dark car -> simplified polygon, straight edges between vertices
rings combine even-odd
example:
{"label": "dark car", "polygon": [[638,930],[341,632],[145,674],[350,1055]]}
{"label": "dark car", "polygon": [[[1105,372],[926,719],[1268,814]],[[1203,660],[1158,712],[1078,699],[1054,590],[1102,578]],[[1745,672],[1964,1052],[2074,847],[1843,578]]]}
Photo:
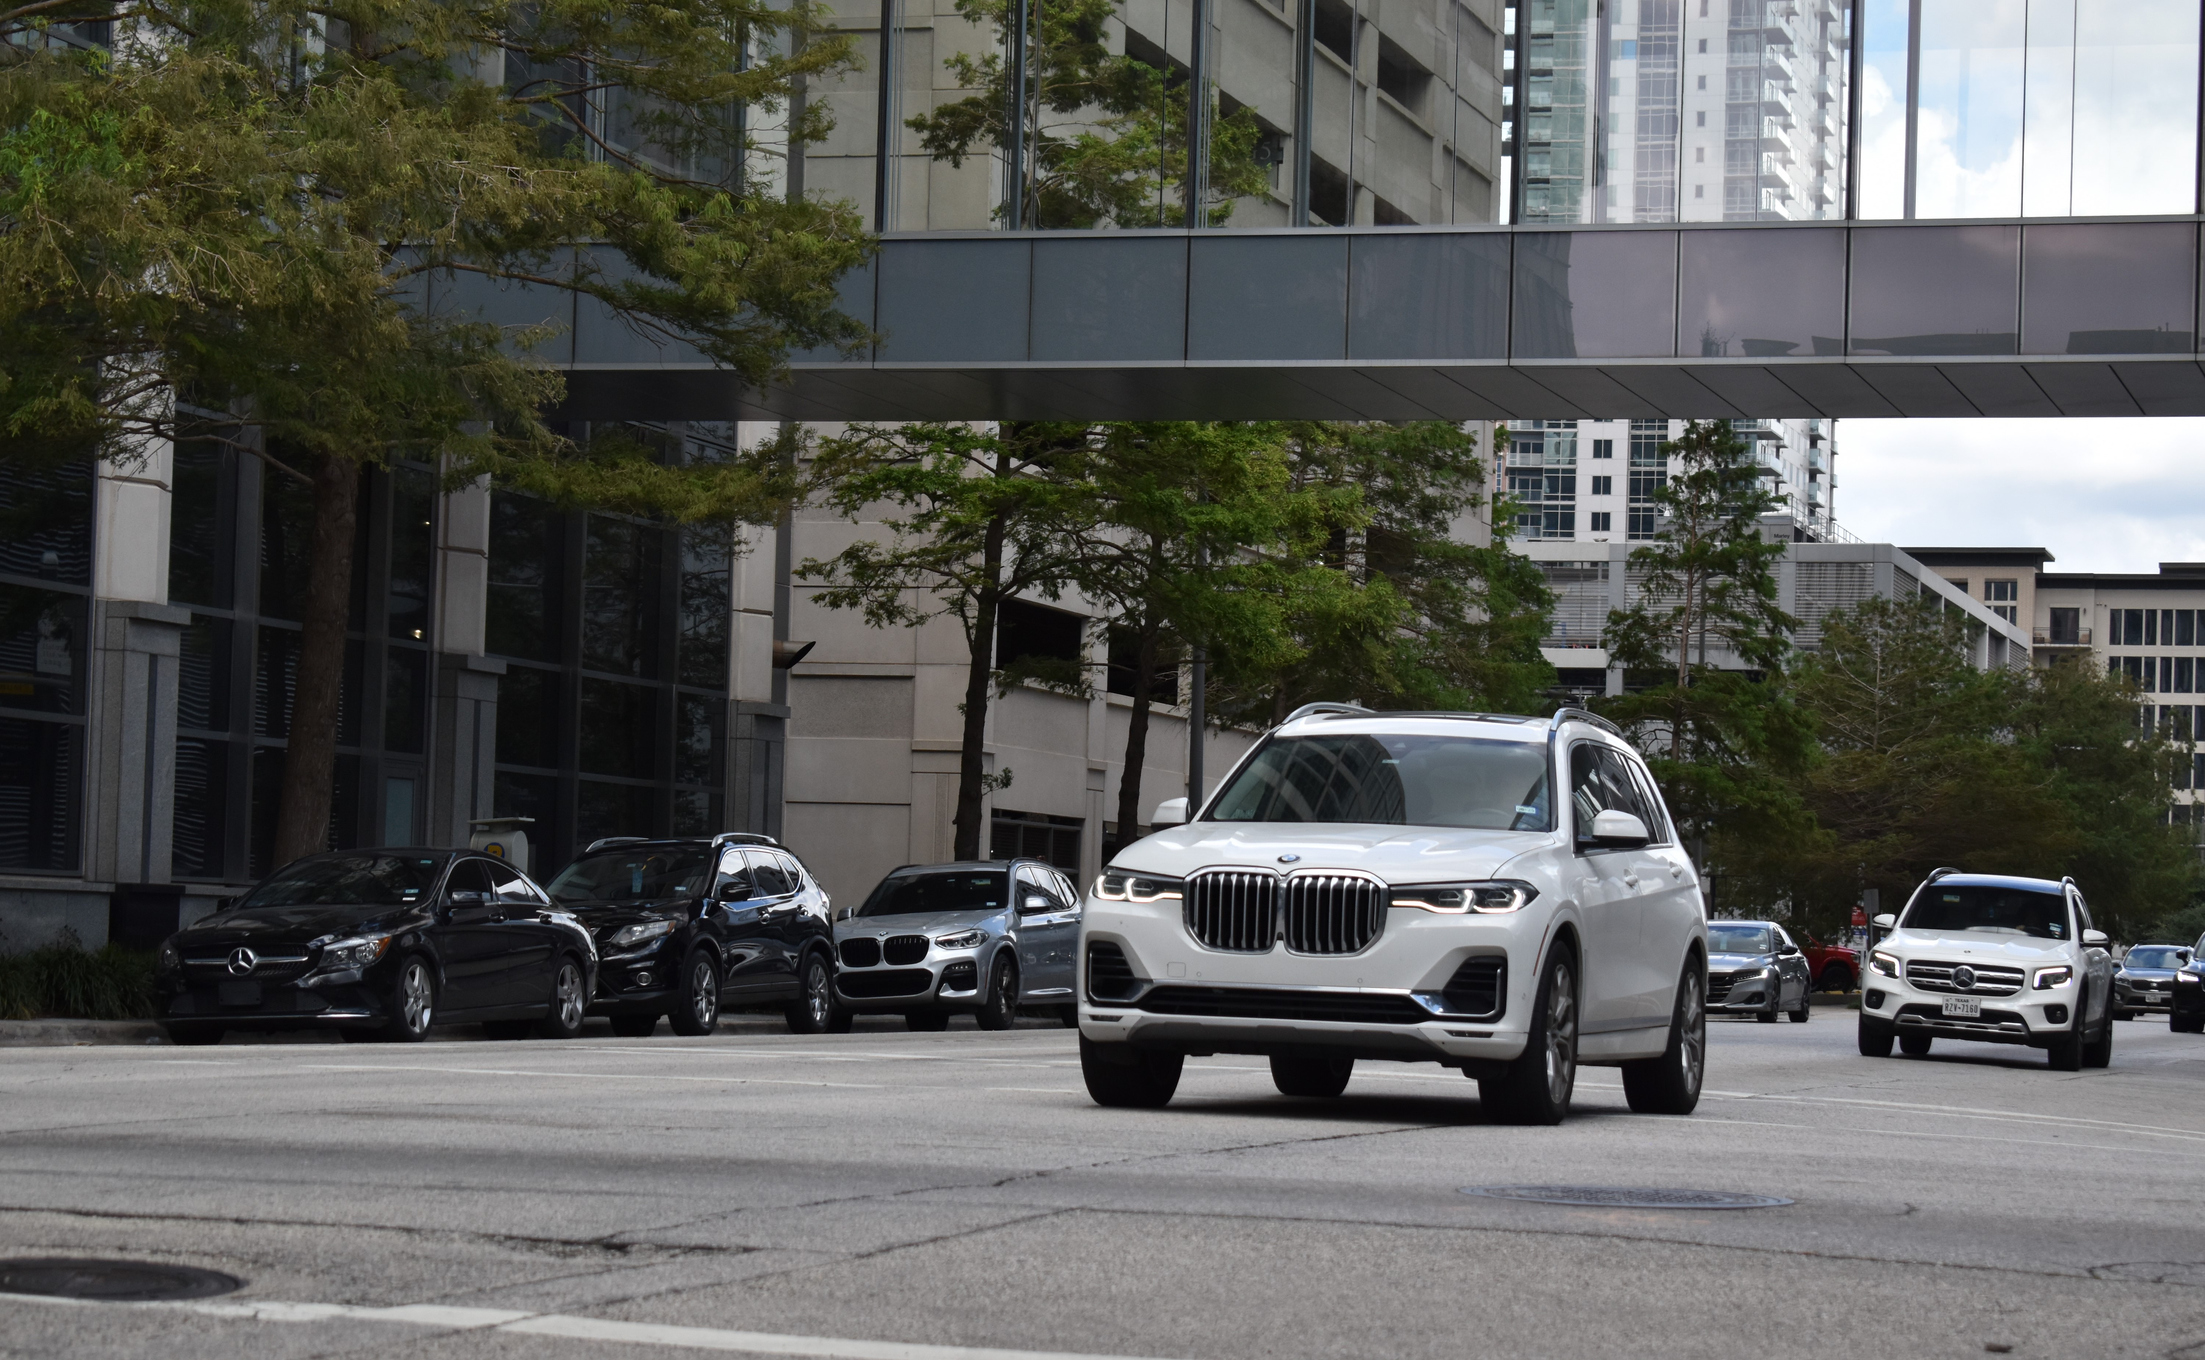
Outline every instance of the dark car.
{"label": "dark car", "polygon": [[1708,926],[1708,981],[1707,1010],[1712,1014],[1751,1014],[1763,1022],[1774,1023],[1780,1013],[1801,1024],[1809,1020],[1811,987],[1808,965],[1800,949],[1779,925],[1767,921],[1709,921]]}
{"label": "dark car", "polygon": [[2164,944],[2140,944],[2130,948],[2114,974],[2114,1017],[2118,1020],[2131,1020],[2137,1013],[2170,1011],[2176,975],[2194,957],[2187,946]]}
{"label": "dark car", "polygon": [[2169,1026],[2173,1032],[2205,1033],[2205,937],[2191,948],[2191,959],[2175,973],[2169,1011]]}
{"label": "dark car", "polygon": [[551,1038],[577,1034],[597,968],[590,935],[526,876],[503,862],[466,851],[394,848],[339,851],[306,857],[278,871],[215,914],[170,937],[161,948],[156,985],[162,1026],[176,1044],[215,1044],[226,1031],[335,1027],[349,1039],[421,1040],[435,1024],[481,1022],[493,1037],[522,1037],[532,1029]]}
{"label": "dark car", "polygon": [[1047,1012],[1071,1026],[1077,1022],[1073,977],[1081,914],[1080,896],[1064,874],[1041,860],[1014,860],[904,866],[889,873],[858,908],[834,927],[841,966],[835,979],[841,1005],[856,1011],[902,1013],[910,1030],[945,1030],[953,1012],[972,1012],[983,1029],[1010,1029],[1021,1010]]}
{"label": "dark car", "polygon": [[848,1028],[848,1018],[835,1007],[828,896],[798,858],[766,836],[724,832],[718,836],[662,839],[614,838],[596,842],[551,882],[551,899],[583,922],[595,940],[602,963],[589,1012],[610,1017],[615,1033],[632,1038],[651,1034],[664,1015],[677,1035],[712,1033],[723,1005],[735,1008],[780,1007],[793,1031],[809,1034]]}

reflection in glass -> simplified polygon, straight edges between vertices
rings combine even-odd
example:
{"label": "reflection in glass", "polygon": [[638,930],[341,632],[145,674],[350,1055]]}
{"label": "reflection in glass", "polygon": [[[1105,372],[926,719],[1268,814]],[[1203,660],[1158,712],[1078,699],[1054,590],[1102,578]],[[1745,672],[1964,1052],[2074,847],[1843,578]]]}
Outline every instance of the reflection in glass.
{"label": "reflection in glass", "polygon": [[177,723],[180,728],[227,732],[230,725],[230,665],[233,624],[231,620],[195,615],[180,636]]}
{"label": "reflection in glass", "polygon": [[0,818],[0,871],[74,872],[79,861],[76,776],[82,731],[76,724],[8,719],[0,719],[0,804],[11,814]]}
{"label": "reflection in glass", "polygon": [[657,811],[659,792],[649,786],[608,783],[585,779],[578,784],[574,842],[583,846],[598,838],[616,835],[658,836],[664,834]]}
{"label": "reflection in glass", "polygon": [[732,599],[731,592],[730,531],[724,526],[699,525],[680,531],[682,560],[679,653],[679,680],[681,684],[724,689],[726,684]]}
{"label": "reflection in glass", "polygon": [[1896,219],[1906,216],[1908,59],[1909,41],[1909,0],[1861,0],[1862,75],[1856,115],[1860,120],[1860,150],[1856,184],[1857,216],[1864,219]]}
{"label": "reflection in glass", "polygon": [[657,691],[652,687],[618,682],[586,679],[582,683],[582,710],[580,743],[581,769],[587,773],[634,778],[653,777],[653,745]]}
{"label": "reflection in glass", "polygon": [[1358,359],[1467,358],[1505,358],[1510,251],[1506,234],[1456,235],[1406,233],[1358,237],[1352,242],[1349,356]]}
{"label": "reflection in glass", "polygon": [[501,491],[492,495],[488,582],[486,594],[486,647],[490,654],[556,661],[559,647],[558,570],[561,517],[551,506],[540,500]]}
{"label": "reflection in glass", "polygon": [[181,737],[176,741],[172,841],[172,870],[179,877],[224,877],[229,807],[229,746],[223,742]]}
{"label": "reflection in glass", "polygon": [[427,654],[424,650],[406,647],[390,647],[388,651],[386,677],[383,750],[419,754],[423,751],[424,711],[427,689]]}
{"label": "reflection in glass", "polygon": [[0,584],[0,707],[58,714],[80,713],[84,670],[83,597]]}
{"label": "reflection in glass", "polygon": [[2027,13],[2025,0],[1921,0],[1921,67],[1915,175],[1915,216],[1921,218],[2012,216],[2020,212],[2022,169],[2023,60]]}
{"label": "reflection in glass", "polygon": [[391,469],[391,513],[389,582],[387,590],[388,632],[391,637],[426,641],[432,557],[431,538],[435,487],[433,475],[427,469],[401,466]]}
{"label": "reflection in glass", "polygon": [[558,736],[561,727],[559,702],[560,673],[550,669],[511,664],[500,681],[496,725],[496,762],[552,769],[559,765]]}
{"label": "reflection in glass", "polygon": [[2019,226],[1861,228],[1852,232],[1850,352],[1859,355],[1933,355],[2014,354],[2018,347]]}
{"label": "reflection in glass", "polygon": [[1516,238],[1513,352],[1518,357],[1549,358],[1653,357],[1675,352],[1675,298],[1678,232],[1649,232],[1524,234]]}
{"label": "reflection in glass", "polygon": [[2132,223],[2093,225],[2033,225],[2024,230],[2024,352],[2038,354],[2107,354],[2190,353],[2193,348],[2193,281],[2197,254],[2196,229],[2187,223]]}
{"label": "reflection in glass", "polygon": [[1714,357],[1795,356],[1843,352],[1845,232],[1834,228],[1741,233],[1680,232],[1680,276],[1677,354]]}
{"label": "reflection in glass", "polygon": [[227,609],[232,587],[232,550],[236,534],[229,521],[235,498],[223,494],[236,475],[236,451],[211,439],[181,440],[174,445],[170,525],[169,597],[172,602]]}
{"label": "reflection in glass", "polygon": [[2028,0],[2022,212],[2026,215],[2060,216],[2069,214],[2073,188],[2075,33],[2076,0]]}
{"label": "reflection in glass", "polygon": [[2195,0],[2076,0],[2074,115],[2073,213],[2186,214],[2195,209],[2200,10]]}
{"label": "reflection in glass", "polygon": [[647,677],[656,675],[656,614],[661,533],[655,526],[594,514],[588,518],[584,560],[582,615],[582,664],[590,669]]}
{"label": "reflection in glass", "polygon": [[674,778],[677,783],[700,785],[719,783],[719,735],[726,706],[724,699],[683,694],[678,697],[678,707],[674,754]]}

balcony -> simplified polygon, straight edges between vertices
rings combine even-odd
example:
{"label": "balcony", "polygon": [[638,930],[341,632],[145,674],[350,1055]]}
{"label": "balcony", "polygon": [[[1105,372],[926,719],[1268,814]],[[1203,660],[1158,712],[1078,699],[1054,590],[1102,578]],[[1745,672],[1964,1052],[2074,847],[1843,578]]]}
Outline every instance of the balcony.
{"label": "balcony", "polygon": [[2032,628],[2032,644],[2039,647],[2069,647],[2086,648],[2092,645],[2092,633],[2090,628],[2084,627],[2072,630],[2055,630],[2044,627]]}

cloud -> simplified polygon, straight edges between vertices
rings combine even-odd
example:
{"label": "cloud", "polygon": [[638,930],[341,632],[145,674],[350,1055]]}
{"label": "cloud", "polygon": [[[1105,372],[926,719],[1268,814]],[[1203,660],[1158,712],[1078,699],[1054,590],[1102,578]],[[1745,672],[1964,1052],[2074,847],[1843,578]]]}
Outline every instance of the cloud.
{"label": "cloud", "polygon": [[2056,554],[2055,570],[2082,572],[2152,572],[2160,561],[2205,561],[2205,418],[2091,419],[1842,420],[1836,425],[1835,516],[1841,525],[1864,540],[1923,546],[2042,546]]}

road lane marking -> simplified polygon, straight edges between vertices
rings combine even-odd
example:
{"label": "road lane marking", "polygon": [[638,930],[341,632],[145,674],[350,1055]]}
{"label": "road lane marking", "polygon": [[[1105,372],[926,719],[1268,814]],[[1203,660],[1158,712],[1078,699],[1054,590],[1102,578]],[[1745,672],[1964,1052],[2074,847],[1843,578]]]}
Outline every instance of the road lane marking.
{"label": "road lane marking", "polygon": [[426,1304],[379,1307],[269,1300],[112,1303],[0,1292],[0,1302],[184,1312],[228,1320],[305,1323],[347,1320],[394,1322],[451,1331],[485,1331],[624,1344],[759,1355],[807,1357],[811,1360],[1137,1360],[1141,1357],[839,1338],[633,1322],[580,1316]]}
{"label": "road lane marking", "polygon": [[713,1084],[768,1084],[855,1089],[883,1089],[875,1083],[847,1083],[751,1077],[709,1077],[579,1071],[541,1071],[406,1064],[300,1064],[303,1070],[367,1072],[423,1072],[449,1074],[629,1081],[683,1082]]}

